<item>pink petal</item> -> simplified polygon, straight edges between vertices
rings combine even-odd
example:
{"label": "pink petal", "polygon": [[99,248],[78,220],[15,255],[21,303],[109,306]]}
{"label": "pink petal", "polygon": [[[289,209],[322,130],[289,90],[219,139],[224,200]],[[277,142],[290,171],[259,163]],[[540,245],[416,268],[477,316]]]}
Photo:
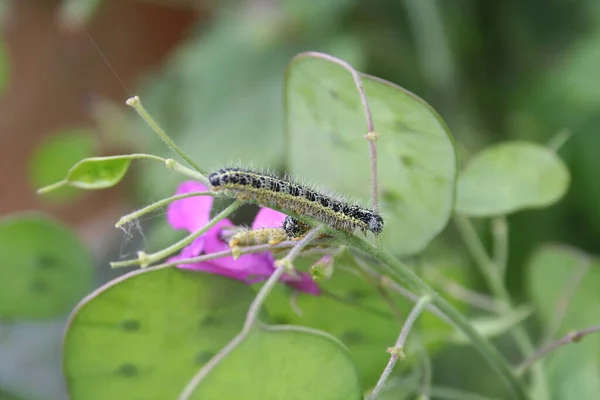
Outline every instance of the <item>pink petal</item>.
{"label": "pink petal", "polygon": [[[207,196],[197,196],[178,200],[168,205],[167,212],[167,221],[174,229],[184,229],[190,232],[194,232],[200,229],[207,224],[210,219],[210,212],[213,200],[213,197]],[[186,181],[179,185],[176,194],[182,194],[200,191],[209,191],[204,185],[195,181]]]}
{"label": "pink petal", "polygon": [[[251,275],[262,276],[268,276],[272,273],[274,266],[272,256],[268,253],[259,253],[257,254],[249,254],[243,255],[234,260],[233,256],[222,257],[217,259],[211,260],[211,264],[217,265],[221,268],[234,271],[244,271],[247,277]],[[229,246],[221,238],[221,230],[225,227],[234,226],[229,220],[223,220],[218,223],[205,234],[205,245],[204,249],[206,254],[229,250]]]}
{"label": "pink petal", "polygon": [[269,208],[264,207],[259,210],[253,222],[252,227],[253,229],[262,228],[277,228],[281,227],[286,216],[286,215],[277,211],[273,210]]}
{"label": "pink petal", "polygon": [[294,277],[286,274],[282,277],[281,281],[287,285],[296,289],[303,292],[314,295],[320,295],[320,290],[317,284],[311,278],[310,274],[297,272],[299,274],[299,278]]}

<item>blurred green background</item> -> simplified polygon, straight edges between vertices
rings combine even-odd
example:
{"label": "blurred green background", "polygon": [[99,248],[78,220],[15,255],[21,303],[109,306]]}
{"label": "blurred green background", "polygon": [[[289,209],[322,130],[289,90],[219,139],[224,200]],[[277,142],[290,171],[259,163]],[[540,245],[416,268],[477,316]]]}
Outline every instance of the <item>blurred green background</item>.
{"label": "blurred green background", "polygon": [[[74,230],[95,261],[82,263],[95,273],[95,283],[82,271],[50,317],[30,314],[16,319],[7,312],[0,315],[0,399],[60,399],[65,397],[60,372],[60,336],[66,316],[81,296],[119,273],[108,269],[107,261],[132,257],[138,249],[155,250],[171,243],[180,234],[168,228],[161,212],[119,233],[113,226],[119,216],[135,208],[172,194],[181,178],[151,163],[140,163],[118,188],[90,194],[68,189],[43,199],[35,196],[34,189],[61,179],[72,164],[83,157],[136,151],[173,156],[125,104],[125,98],[139,94],[156,121],[205,168],[212,169],[234,161],[285,170],[284,144],[283,81],[286,66],[296,53],[310,50],[323,51],[350,62],[357,70],[392,81],[424,98],[444,118],[457,141],[462,162],[485,146],[508,139],[524,139],[545,144],[559,133],[570,132],[573,136],[558,152],[572,170],[570,193],[558,204],[547,209],[519,213],[510,217],[508,285],[517,300],[541,302],[537,286],[529,291],[526,268],[535,249],[547,242],[564,242],[592,254],[599,252],[600,222],[600,3],[596,0],[508,0],[501,2],[466,0],[350,0],[306,1],[302,0],[190,1],[97,0],[91,1],[3,0],[0,4],[1,29],[0,52],[0,216],[31,210],[43,210]],[[483,373],[476,373],[479,360],[468,347],[449,347],[434,357],[434,382],[479,390],[498,386]],[[448,262],[460,265],[463,285],[485,291],[463,254]],[[444,236],[446,246],[458,243],[451,227]],[[500,337],[499,345],[514,356],[511,342]],[[0,268],[8,271],[12,264],[5,257]],[[533,318],[529,328],[537,333],[539,325]],[[373,366],[375,377],[383,364]]]}

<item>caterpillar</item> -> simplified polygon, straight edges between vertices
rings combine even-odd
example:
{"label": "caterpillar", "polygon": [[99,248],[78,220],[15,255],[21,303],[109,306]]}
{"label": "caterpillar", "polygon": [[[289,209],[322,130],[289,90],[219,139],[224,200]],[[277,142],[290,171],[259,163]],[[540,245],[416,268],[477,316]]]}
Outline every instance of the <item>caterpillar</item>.
{"label": "caterpillar", "polygon": [[250,246],[264,244],[269,244],[271,245],[279,243],[287,238],[286,231],[281,228],[260,228],[252,230],[246,229],[242,229],[235,233],[229,240],[228,244],[230,248],[245,246]]}
{"label": "caterpillar", "polygon": [[300,238],[311,229],[310,225],[291,216],[287,216],[284,221],[282,227],[287,236],[292,239],[296,239]]}
{"label": "caterpillar", "polygon": [[276,207],[318,220],[334,229],[351,234],[358,228],[365,234],[367,230],[379,235],[383,231],[384,222],[381,216],[374,211],[336,199],[299,184],[273,176],[238,168],[225,168],[210,174],[208,178],[215,191],[223,191],[241,200],[254,202],[267,207]]}

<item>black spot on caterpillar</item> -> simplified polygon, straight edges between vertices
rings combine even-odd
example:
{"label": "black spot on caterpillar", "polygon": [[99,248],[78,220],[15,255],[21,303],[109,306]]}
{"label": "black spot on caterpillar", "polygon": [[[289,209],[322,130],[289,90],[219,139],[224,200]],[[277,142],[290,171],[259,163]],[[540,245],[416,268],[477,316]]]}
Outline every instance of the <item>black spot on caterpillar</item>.
{"label": "black spot on caterpillar", "polygon": [[311,229],[310,225],[291,216],[287,216],[284,221],[282,227],[286,234],[289,238],[296,239],[300,238]]}
{"label": "black spot on caterpillar", "polygon": [[273,176],[237,168],[225,168],[210,174],[208,178],[215,191],[224,191],[241,200],[254,202],[269,207],[276,207],[310,217],[322,222],[334,229],[352,234],[357,228],[364,232],[368,230],[376,234],[382,233],[384,223],[382,217],[375,212],[334,198],[302,185]]}

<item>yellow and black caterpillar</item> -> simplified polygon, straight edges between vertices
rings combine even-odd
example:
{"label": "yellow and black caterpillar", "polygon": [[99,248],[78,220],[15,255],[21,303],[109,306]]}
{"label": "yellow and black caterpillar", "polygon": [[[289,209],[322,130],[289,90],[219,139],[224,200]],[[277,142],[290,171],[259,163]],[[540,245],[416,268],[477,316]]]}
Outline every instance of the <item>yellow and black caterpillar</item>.
{"label": "yellow and black caterpillar", "polygon": [[[237,198],[254,202],[269,207],[276,207],[318,220],[334,229],[351,234],[358,228],[363,232],[370,231],[376,234],[382,233],[384,223],[382,217],[374,211],[336,199],[299,184],[290,182],[277,177],[238,168],[225,168],[210,174],[208,178],[215,191],[229,191]],[[299,226],[297,219],[286,219],[290,229],[286,229],[286,222],[284,228],[290,237],[306,231],[306,226]]]}

